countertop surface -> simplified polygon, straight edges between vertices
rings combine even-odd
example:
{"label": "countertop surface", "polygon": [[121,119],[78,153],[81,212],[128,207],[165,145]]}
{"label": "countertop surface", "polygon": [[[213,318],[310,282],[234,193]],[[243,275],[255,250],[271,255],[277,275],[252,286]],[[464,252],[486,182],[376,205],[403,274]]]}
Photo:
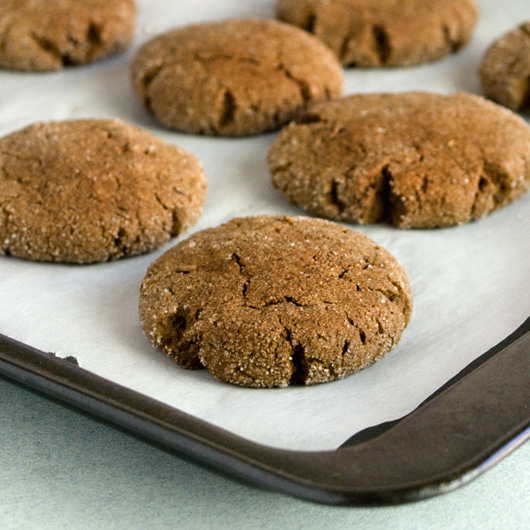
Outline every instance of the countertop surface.
{"label": "countertop surface", "polygon": [[393,507],[349,508],[318,505],[232,481],[168,453],[5,380],[0,378],[0,525],[4,530],[25,529],[49,530],[102,529],[240,529],[302,528],[306,529],[379,528],[408,529],[522,529],[530,526],[530,443],[524,444],[490,470],[470,483],[450,493],[421,502]]}

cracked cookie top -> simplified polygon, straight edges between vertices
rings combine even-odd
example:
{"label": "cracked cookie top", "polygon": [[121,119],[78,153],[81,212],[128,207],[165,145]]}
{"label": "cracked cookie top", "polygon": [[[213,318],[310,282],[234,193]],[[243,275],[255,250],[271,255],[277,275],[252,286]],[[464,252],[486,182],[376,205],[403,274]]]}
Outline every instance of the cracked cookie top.
{"label": "cracked cookie top", "polygon": [[251,135],[278,128],[291,120],[311,102],[330,99],[342,94],[342,69],[332,52],[316,38],[293,26],[273,20],[250,18],[194,25],[175,29],[153,39],[140,48],[133,63],[132,70],[133,83],[138,97],[148,111],[167,127],[191,133],[234,136]]}
{"label": "cracked cookie top", "polygon": [[0,253],[33,260],[86,263],[110,260],[153,250],[182,232],[198,219],[205,199],[206,182],[200,162],[185,150],[165,143],[150,134],[118,120],[93,120],[36,123],[0,139]]}
{"label": "cracked cookie top", "polygon": [[514,110],[530,109],[530,20],[506,33],[492,43],[485,54],[480,67],[480,79],[485,96]]}
{"label": "cracked cookie top", "polygon": [[278,0],[278,18],[305,29],[315,35],[329,46],[344,65],[366,67],[410,65],[432,61],[457,51],[469,41],[478,17],[477,0]]}
{"label": "cracked cookie top", "polygon": [[522,196],[530,187],[530,129],[524,120],[512,112],[481,97],[463,93],[448,96],[417,92],[413,93],[356,95],[312,106],[298,121],[287,126],[280,133],[269,151],[268,160],[274,186],[290,201],[317,215],[361,223],[390,222],[401,228],[451,226],[480,218]]}
{"label": "cracked cookie top", "polygon": [[121,51],[129,46],[135,30],[136,6],[134,0],[0,0],[0,67],[19,70],[40,71],[58,70],[65,66],[85,64]]}
{"label": "cracked cookie top", "polygon": [[216,378],[234,384],[252,387],[270,387],[318,383],[342,378],[376,361],[396,345],[410,318],[412,307],[411,291],[406,273],[394,257],[366,236],[330,221],[300,217],[272,216],[256,216],[234,219],[217,227],[198,232],[165,253],[151,265],[142,283],[140,302],[140,317],[144,331],[153,344],[186,368],[206,367]]}

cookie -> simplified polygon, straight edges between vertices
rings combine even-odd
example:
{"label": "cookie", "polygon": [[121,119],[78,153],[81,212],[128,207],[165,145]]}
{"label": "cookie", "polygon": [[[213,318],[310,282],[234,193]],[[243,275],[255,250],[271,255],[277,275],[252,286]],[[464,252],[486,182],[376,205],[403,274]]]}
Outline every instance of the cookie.
{"label": "cookie", "polygon": [[360,223],[390,222],[401,228],[442,227],[460,224],[483,217],[523,195],[530,185],[530,129],[524,121],[512,112],[481,97],[463,93],[447,96],[429,93],[409,93],[356,95],[325,103],[316,104],[295,123],[290,124],[282,130],[269,150],[268,161],[274,186],[290,201],[319,216]]}
{"label": "cookie", "polygon": [[486,52],[480,67],[480,76],[483,92],[485,96],[514,110],[530,109],[530,20],[518,27],[508,32],[492,43]]}
{"label": "cookie", "polygon": [[366,67],[412,65],[432,61],[457,51],[470,40],[478,15],[476,0],[278,0],[278,18],[305,29],[318,37],[329,46],[344,65]]}
{"label": "cookie", "polygon": [[58,70],[65,66],[85,64],[121,51],[128,47],[134,34],[136,13],[136,6],[133,0],[0,0],[0,67],[11,69],[33,71],[43,71]]}
{"label": "cookie", "polygon": [[278,128],[291,120],[311,102],[325,100],[342,94],[342,69],[336,58],[318,39],[295,27],[273,20],[250,18],[187,26],[170,31],[146,43],[138,52],[132,66],[133,84],[140,101],[161,123],[170,128],[192,133],[233,136],[251,135]]}
{"label": "cookie", "polygon": [[205,198],[206,182],[201,165],[195,157],[184,150],[165,143],[152,135],[118,120],[92,120],[36,123],[0,139],[0,253],[33,260],[81,263],[100,262],[151,251],[181,233],[198,219]]}
{"label": "cookie", "polygon": [[169,250],[153,263],[146,274],[141,287],[140,316],[144,331],[153,344],[186,368],[206,367],[213,376],[223,381],[249,387],[282,387],[292,384],[314,384],[343,378],[378,360],[397,344],[410,318],[412,306],[411,292],[406,273],[394,257],[366,236],[329,221],[309,218],[263,215],[232,220],[217,227],[198,232]]}

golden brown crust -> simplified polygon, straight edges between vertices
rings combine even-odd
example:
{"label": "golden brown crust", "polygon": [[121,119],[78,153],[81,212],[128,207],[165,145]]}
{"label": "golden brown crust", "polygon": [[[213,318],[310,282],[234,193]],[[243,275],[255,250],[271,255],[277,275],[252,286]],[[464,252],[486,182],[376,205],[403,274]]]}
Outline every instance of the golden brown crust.
{"label": "golden brown crust", "polygon": [[270,150],[268,160],[274,186],[290,201],[317,215],[360,223],[391,222],[401,228],[449,226],[480,218],[520,197],[530,187],[530,128],[522,119],[510,111],[480,97],[464,93],[448,96],[424,93],[356,95],[313,106],[297,123],[292,123],[282,130]]}
{"label": "golden brown crust", "polygon": [[153,250],[185,230],[199,218],[205,197],[206,183],[201,166],[197,159],[184,150],[167,144],[148,133],[117,120],[81,120],[35,124],[0,139],[0,253],[36,260],[86,263],[110,260]]}
{"label": "golden brown crust", "polygon": [[188,368],[206,367],[216,378],[235,384],[253,387],[268,387],[317,383],[342,378],[376,361],[396,345],[410,318],[412,307],[411,291],[405,272],[393,256],[366,236],[329,221],[299,217],[273,216],[237,218],[217,227],[198,232],[168,251],[152,264],[145,277],[141,288],[140,315],[143,328],[150,340],[179,364]]}
{"label": "golden brown crust", "polygon": [[135,28],[136,4],[133,0],[0,0],[0,67],[19,70],[40,71],[58,70],[67,65],[82,65],[121,51],[128,47],[133,37]]}
{"label": "golden brown crust", "polygon": [[278,0],[278,19],[297,25],[313,33],[329,46],[344,65],[369,67],[374,66],[392,66],[417,64],[435,60],[458,50],[469,41],[478,17],[476,0]]}
{"label": "golden brown crust", "polygon": [[254,134],[277,128],[292,119],[311,102],[329,99],[342,93],[342,69],[333,54],[317,39],[295,27],[272,20],[249,18],[194,25],[176,29],[155,38],[144,45],[138,52],[132,66],[133,81],[137,95],[147,109],[162,123],[168,127],[192,133],[231,135],[236,136]]}
{"label": "golden brown crust", "polygon": [[492,43],[486,52],[480,67],[480,75],[483,91],[485,96],[514,110],[518,110],[530,108],[530,20],[508,32]]}

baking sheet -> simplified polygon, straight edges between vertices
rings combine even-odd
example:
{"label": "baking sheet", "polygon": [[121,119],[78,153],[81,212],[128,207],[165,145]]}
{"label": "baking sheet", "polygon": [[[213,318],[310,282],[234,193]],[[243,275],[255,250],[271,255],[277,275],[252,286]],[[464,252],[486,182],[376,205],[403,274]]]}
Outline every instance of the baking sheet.
{"label": "baking sheet", "polygon": [[[255,442],[280,448],[300,450],[332,450],[363,428],[407,414],[466,365],[518,327],[530,313],[530,261],[529,214],[530,194],[515,203],[476,223],[450,229],[401,231],[385,226],[348,226],[363,232],[390,250],[401,262],[410,276],[415,304],[413,317],[398,347],[380,362],[342,381],[315,386],[265,390],[239,388],[216,381],[205,371],[188,372],[180,368],[150,345],[140,329],[137,310],[139,285],[149,264],[174,242],[152,254],[109,263],[86,266],[32,263],[10,257],[0,257],[0,333],[60,356],[74,355],[83,368],[152,397]],[[168,0],[137,1],[140,7],[137,35],[133,49],[123,55],[94,65],[48,74],[0,73],[0,135],[6,134],[35,121],[94,117],[121,118],[193,153],[202,161],[209,180],[209,194],[202,218],[188,234],[238,216],[267,213],[304,214],[284,201],[271,186],[265,159],[275,134],[241,139],[209,138],[181,134],[163,129],[143,111],[133,95],[128,73],[135,47],[155,34],[186,23],[247,15],[274,16],[274,2],[269,0],[240,2],[219,0],[196,5]],[[504,2],[501,10],[495,1],[480,1],[481,15],[472,43],[458,54],[429,65],[388,70],[346,70],[345,93],[379,91],[426,90],[449,93],[461,90],[480,93],[477,71],[483,52],[492,39],[529,17],[524,0]]]}

